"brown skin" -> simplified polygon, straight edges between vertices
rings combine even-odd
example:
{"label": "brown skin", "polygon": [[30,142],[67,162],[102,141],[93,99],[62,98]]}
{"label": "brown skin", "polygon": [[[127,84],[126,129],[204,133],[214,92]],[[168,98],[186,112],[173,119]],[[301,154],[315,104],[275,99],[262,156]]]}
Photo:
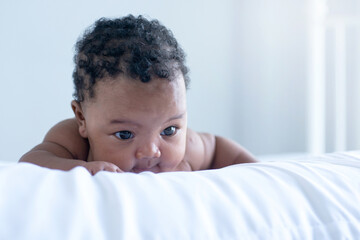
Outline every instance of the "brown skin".
{"label": "brown skin", "polygon": [[62,121],[49,130],[42,143],[38,145],[23,156],[19,162],[28,162],[54,169],[69,170],[77,166],[83,166],[93,175],[100,171],[121,172],[137,172],[149,171],[153,172],[184,171],[190,171],[219,168],[235,164],[256,162],[253,156],[238,144],[228,139],[205,133],[198,133],[187,128],[186,101],[186,91],[182,74],[173,81],[162,79],[154,79],[148,83],[142,83],[121,75],[115,79],[107,79],[98,83],[95,88],[95,97],[80,103],[73,101],[71,105],[75,114],[75,118]]}

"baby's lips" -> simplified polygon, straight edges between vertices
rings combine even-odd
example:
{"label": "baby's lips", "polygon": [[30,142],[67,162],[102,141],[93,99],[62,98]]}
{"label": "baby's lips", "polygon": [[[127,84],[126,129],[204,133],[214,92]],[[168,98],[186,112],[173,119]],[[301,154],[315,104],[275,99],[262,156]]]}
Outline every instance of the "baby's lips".
{"label": "baby's lips", "polygon": [[135,173],[139,173],[149,171],[155,173],[159,173],[160,171],[159,167],[158,166],[157,164],[156,166],[149,168],[142,168],[134,167],[131,171]]}
{"label": "baby's lips", "polygon": [[146,172],[144,171],[149,171],[149,169],[135,168],[134,169],[133,167],[132,172],[137,173]]}

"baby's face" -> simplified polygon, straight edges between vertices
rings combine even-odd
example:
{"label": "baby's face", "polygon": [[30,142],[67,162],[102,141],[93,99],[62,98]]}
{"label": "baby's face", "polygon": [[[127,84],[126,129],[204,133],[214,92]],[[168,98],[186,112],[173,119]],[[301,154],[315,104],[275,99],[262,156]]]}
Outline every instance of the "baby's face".
{"label": "baby's face", "polygon": [[84,102],[83,111],[86,127],[85,136],[90,142],[89,161],[106,161],[117,165],[121,170],[135,172],[150,171],[155,172],[174,171],[184,158],[186,143],[187,122],[186,101],[186,91],[183,77],[181,73],[173,82],[165,79],[152,79],[148,84],[121,76],[114,80],[109,80],[98,82],[95,88],[95,98]]}

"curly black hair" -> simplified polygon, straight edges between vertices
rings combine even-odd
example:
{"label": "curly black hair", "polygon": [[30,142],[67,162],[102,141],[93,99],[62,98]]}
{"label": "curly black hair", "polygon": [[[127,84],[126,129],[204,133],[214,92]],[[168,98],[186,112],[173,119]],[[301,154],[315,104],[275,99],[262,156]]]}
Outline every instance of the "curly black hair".
{"label": "curly black hair", "polygon": [[176,72],[180,70],[184,77],[186,89],[189,83],[188,69],[185,64],[185,54],[170,30],[160,24],[158,20],[149,20],[142,16],[134,17],[132,14],[125,17],[113,19],[103,18],[98,20],[86,30],[84,34],[77,42],[75,46],[75,54],[74,58],[75,66],[73,77],[75,88],[74,99],[80,102],[84,101],[86,95],[90,98],[94,97],[94,87],[97,82],[109,77],[114,78],[120,74],[124,74],[134,79],[138,79],[145,83],[151,81],[152,77],[162,78],[170,80],[174,79]]}

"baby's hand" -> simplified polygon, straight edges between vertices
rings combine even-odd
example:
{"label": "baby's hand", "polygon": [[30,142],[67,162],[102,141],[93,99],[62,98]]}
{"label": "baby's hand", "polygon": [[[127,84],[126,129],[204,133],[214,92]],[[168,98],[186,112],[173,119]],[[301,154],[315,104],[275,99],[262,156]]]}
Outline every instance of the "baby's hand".
{"label": "baby's hand", "polygon": [[109,162],[101,161],[92,161],[90,162],[86,162],[84,165],[85,168],[93,175],[100,171],[118,172],[123,172],[120,168],[116,166],[116,165]]}

